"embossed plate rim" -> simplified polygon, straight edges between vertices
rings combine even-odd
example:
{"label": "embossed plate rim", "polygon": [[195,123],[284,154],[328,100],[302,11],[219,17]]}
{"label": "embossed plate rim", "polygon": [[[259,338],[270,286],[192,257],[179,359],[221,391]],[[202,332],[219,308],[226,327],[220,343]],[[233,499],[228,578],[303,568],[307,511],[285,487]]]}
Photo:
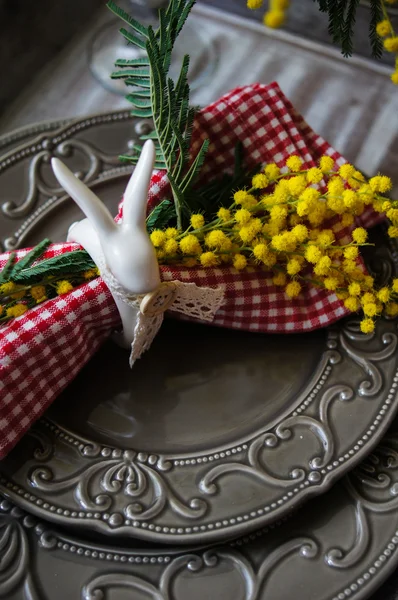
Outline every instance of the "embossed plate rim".
{"label": "embossed plate rim", "polygon": [[[347,507],[354,518],[353,541],[349,548],[334,539],[327,544],[312,527],[311,510],[304,517],[304,526],[295,531],[294,522],[301,519],[302,513],[297,512],[266,528],[238,539],[214,547],[174,548],[169,547],[133,549],[84,540],[56,530],[47,522],[41,522],[0,497],[0,521],[17,525],[20,544],[13,537],[14,553],[6,567],[10,572],[6,593],[20,587],[34,598],[36,577],[27,557],[29,550],[38,546],[44,551],[76,554],[81,556],[83,561],[94,561],[101,566],[79,583],[82,599],[93,600],[106,590],[120,586],[143,591],[162,600],[173,600],[172,584],[183,571],[212,577],[212,568],[217,566],[221,560],[227,560],[242,579],[244,600],[259,600],[269,577],[278,569],[283,571],[282,560],[296,554],[302,560],[319,560],[336,573],[345,569],[349,579],[339,585],[338,590],[329,592],[327,586],[321,600],[364,600],[387,579],[398,562],[398,518],[387,518],[380,522],[374,515],[387,515],[393,511],[397,516],[398,496],[394,491],[398,484],[390,473],[398,469],[398,432],[387,436],[368,458],[336,485],[345,489],[344,496],[339,497],[337,506],[324,498],[327,514],[326,522],[334,521],[333,529],[339,531],[339,524],[332,518],[337,514],[339,520]],[[266,534],[286,526],[293,523],[293,537],[286,540],[286,532],[282,532],[282,540],[272,541],[270,552],[259,561],[256,555],[264,546],[261,542]],[[387,540],[383,541],[381,548],[372,548],[369,543],[375,530],[386,532]],[[134,574],[134,568],[141,569],[144,564],[145,573]],[[375,490],[382,491],[382,497],[375,495]],[[30,530],[33,541],[26,536]],[[287,577],[287,588],[292,587]],[[151,577],[147,572],[154,568]],[[7,553],[7,538],[4,547]],[[123,572],[123,565],[129,565]],[[118,565],[113,570],[111,564]],[[14,570],[12,558],[16,566]]]}
{"label": "embossed plate rim", "polygon": [[[275,506],[272,511],[268,507],[258,508],[250,514],[232,516],[228,528],[224,527],[224,523],[216,521],[197,527],[193,523],[192,527],[167,526],[150,523],[140,523],[139,516],[131,517],[136,520],[133,526],[123,524],[130,519],[120,520],[121,514],[111,515],[106,519],[91,518],[89,510],[83,511],[75,510],[77,518],[70,516],[71,511],[64,507],[48,504],[48,508],[43,508],[47,501],[33,497],[34,488],[25,489],[14,485],[3,478],[2,486],[6,495],[17,500],[21,504],[29,507],[45,518],[79,527],[83,527],[87,524],[98,531],[116,535],[123,533],[137,535],[144,539],[155,539],[159,541],[171,541],[181,543],[190,543],[198,537],[201,541],[209,541],[217,537],[235,536],[242,532],[262,525],[278,518],[286,511],[291,509],[292,505],[297,506],[298,502],[329,488],[333,481],[346,472],[352,465],[354,461],[350,450],[335,466],[331,465],[320,482],[317,478],[319,474],[317,468],[309,473],[312,479],[296,480],[300,485],[295,496],[291,491],[286,496],[286,500],[282,502],[282,493],[278,501],[274,502]],[[134,121],[127,111],[115,111],[76,120],[50,133],[50,137],[56,138],[60,141],[67,139],[75,131],[81,131],[85,128],[94,127],[98,124],[109,123],[123,119]],[[153,455],[131,451],[127,452],[128,466],[146,472],[150,469],[154,470],[154,465],[159,466],[159,473],[167,472],[170,455],[165,454]],[[394,404],[398,401],[397,394],[390,394],[387,404],[379,410],[384,411],[383,416],[378,415],[378,426],[372,425],[373,429],[366,432],[371,436],[372,444],[376,444],[388,426]],[[46,139],[49,135],[47,131],[43,134],[26,144],[18,147],[6,155],[7,159],[14,156],[15,160],[8,163],[10,165],[31,155],[37,150],[38,141]],[[28,224],[18,241],[23,240],[26,233],[41,217],[66,200],[66,195],[55,199],[49,207],[44,211],[40,207],[27,218]],[[102,170],[89,184],[95,186],[107,179],[119,179],[120,172],[115,173],[115,168]],[[122,451],[99,443],[99,453],[95,457],[102,456],[120,459],[125,457]],[[177,462],[174,466],[191,468],[199,462],[193,462],[191,458],[187,459],[187,454],[172,457]],[[358,450],[354,453],[355,461],[360,460],[364,454],[370,450],[362,441],[358,446]],[[73,443],[75,447],[86,446],[93,448],[92,440],[87,440],[73,434],[76,439]],[[227,453],[225,446],[206,451],[198,451],[196,455],[210,454],[214,455]],[[201,508],[194,497],[192,505],[183,505],[183,509],[192,512]],[[60,430],[64,440],[72,436],[62,426]],[[279,443],[275,436],[268,439],[269,447]],[[229,444],[228,448],[244,445],[245,441],[238,438],[237,444]],[[257,431],[250,434],[246,439],[253,438],[261,434]],[[0,164],[5,168],[4,162],[0,157]],[[86,454],[86,458],[90,458],[90,449]],[[105,450],[106,456],[100,454],[101,450]],[[224,456],[218,457],[214,456],[215,462]],[[209,485],[205,482],[204,487],[213,485],[211,481]],[[37,218],[31,219],[38,211]],[[303,399],[304,392],[298,396]],[[291,412],[298,407],[291,407]],[[34,498],[34,505],[29,498]],[[340,390],[338,394],[346,392]],[[48,422],[43,420],[42,425]],[[195,457],[189,452],[190,457]],[[80,512],[84,517],[79,517]],[[67,516],[64,511],[69,512]]]}

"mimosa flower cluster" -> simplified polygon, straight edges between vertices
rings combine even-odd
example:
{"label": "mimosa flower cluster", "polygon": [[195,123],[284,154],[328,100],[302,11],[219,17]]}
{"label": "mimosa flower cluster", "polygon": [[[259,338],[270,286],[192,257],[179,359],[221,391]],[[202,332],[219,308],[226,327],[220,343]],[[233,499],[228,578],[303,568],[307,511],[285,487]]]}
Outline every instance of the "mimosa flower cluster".
{"label": "mimosa flower cluster", "polygon": [[362,311],[363,317],[361,328],[364,333],[371,333],[374,328],[374,320],[384,312],[391,316],[398,316],[398,279],[392,282],[391,287],[375,288],[373,278],[365,272],[360,256],[360,248],[367,244],[368,233],[364,228],[355,226],[355,220],[369,207],[388,216],[391,222],[388,235],[398,238],[398,202],[390,201],[385,195],[392,188],[391,179],[380,174],[368,180],[352,165],[345,164],[336,170],[334,162],[329,156],[322,156],[317,167],[304,170],[301,159],[295,155],[288,158],[282,170],[274,163],[266,165],[252,180],[252,188],[236,191],[230,205],[220,207],[212,220],[207,222],[202,214],[192,214],[189,227],[183,232],[172,227],[153,231],[150,236],[160,264],[183,265],[189,268],[230,266],[240,271],[248,267],[256,267],[264,271],[264,276],[272,276],[273,284],[282,287],[289,298],[296,298],[307,284],[320,287],[335,293],[350,312]]}
{"label": "mimosa flower cluster", "polygon": [[37,282],[33,285],[19,285],[10,280],[0,284],[0,323],[22,315],[28,310],[44,302],[48,299],[65,294],[69,292],[83,283],[98,277],[99,273],[98,268],[92,268],[81,273],[73,274],[67,280],[64,276],[60,278],[48,276]]}

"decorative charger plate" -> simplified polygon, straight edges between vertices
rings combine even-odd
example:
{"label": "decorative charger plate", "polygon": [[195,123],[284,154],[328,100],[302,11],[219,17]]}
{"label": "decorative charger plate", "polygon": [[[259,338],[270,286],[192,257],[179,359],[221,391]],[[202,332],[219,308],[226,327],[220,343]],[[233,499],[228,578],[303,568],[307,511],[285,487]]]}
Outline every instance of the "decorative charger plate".
{"label": "decorative charger plate", "polygon": [[[139,537],[160,542],[195,544],[236,536],[278,519],[307,498],[320,493],[367,455],[384,433],[397,409],[398,365],[396,322],[381,320],[374,335],[361,335],[354,320],[339,323],[335,328],[304,335],[268,336],[169,321],[165,325],[148,353],[130,371],[126,353],[110,343],[105,345],[40,421],[0,465],[0,491],[32,513],[65,526],[127,537]],[[0,188],[6,200],[1,207],[3,244],[7,248],[33,244],[44,237],[63,240],[69,223],[80,218],[77,208],[51,181],[48,160],[53,155],[61,155],[115,209],[125,184],[127,168],[118,166],[116,154],[125,150],[130,138],[149,125],[131,120],[125,112],[78,120],[17,148],[0,161]],[[383,247],[372,257],[380,278],[386,278],[396,271],[391,254]]]}
{"label": "decorative charger plate", "polygon": [[[204,598],[211,600],[284,600],[291,598],[298,600],[365,600],[398,565],[398,434],[391,432],[365,461],[323,496],[306,504],[297,514],[237,541],[210,549],[174,549],[149,546],[143,542],[131,539],[127,545],[110,546],[109,542],[83,541],[33,517],[0,496],[0,597],[9,600],[41,599],[124,600],[128,598],[160,600],[198,600]],[[386,599],[385,589],[376,593],[379,600]]]}

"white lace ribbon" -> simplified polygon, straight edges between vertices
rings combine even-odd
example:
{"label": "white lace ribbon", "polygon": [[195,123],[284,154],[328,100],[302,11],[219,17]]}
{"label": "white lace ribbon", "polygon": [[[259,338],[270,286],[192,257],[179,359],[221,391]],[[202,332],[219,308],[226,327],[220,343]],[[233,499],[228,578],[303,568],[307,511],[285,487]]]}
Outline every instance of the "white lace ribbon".
{"label": "white lace ribbon", "polygon": [[225,290],[220,286],[216,288],[200,287],[193,283],[185,283],[180,281],[162,282],[157,290],[148,294],[132,295],[125,291],[102,260],[102,264],[97,265],[103,279],[113,295],[119,298],[129,306],[137,311],[137,315],[134,330],[134,339],[131,345],[130,366],[147,350],[151,345],[162,324],[165,310],[177,312],[189,317],[204,321],[211,322],[224,300]]}

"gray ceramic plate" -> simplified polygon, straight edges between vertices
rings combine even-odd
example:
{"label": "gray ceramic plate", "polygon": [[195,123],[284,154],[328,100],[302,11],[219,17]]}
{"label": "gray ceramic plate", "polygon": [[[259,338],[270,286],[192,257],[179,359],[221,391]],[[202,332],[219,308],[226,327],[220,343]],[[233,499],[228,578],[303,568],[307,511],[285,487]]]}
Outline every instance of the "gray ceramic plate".
{"label": "gray ceramic plate", "polygon": [[[177,543],[199,543],[235,536],[280,518],[308,497],[321,493],[372,449],[386,429],[397,407],[398,365],[396,322],[381,321],[374,336],[361,335],[355,322],[340,323],[336,328],[298,336],[267,336],[184,324],[169,321],[145,357],[130,372],[125,354],[115,346],[106,344],[46,415],[1,464],[0,487],[4,494],[31,512],[65,526],[123,536]],[[56,188],[47,164],[51,154],[61,155],[107,201],[115,206],[125,185],[126,168],[118,166],[116,155],[145,124],[131,121],[125,112],[79,120],[16,149],[0,162],[0,188],[6,200],[3,204],[2,235],[6,248],[33,243],[46,236],[63,240],[68,224],[79,217],[76,207]],[[395,268],[389,252],[381,250],[377,262],[380,277],[388,277]]]}
{"label": "gray ceramic plate", "polygon": [[84,541],[40,521],[0,497],[0,597],[9,600],[79,600],[128,600],[187,600],[233,600],[364,600],[374,591],[398,564],[398,434],[390,433],[367,460],[321,497],[308,503],[295,515],[266,529],[226,545],[207,550],[155,548],[132,539],[127,546],[110,547],[94,540]]}

